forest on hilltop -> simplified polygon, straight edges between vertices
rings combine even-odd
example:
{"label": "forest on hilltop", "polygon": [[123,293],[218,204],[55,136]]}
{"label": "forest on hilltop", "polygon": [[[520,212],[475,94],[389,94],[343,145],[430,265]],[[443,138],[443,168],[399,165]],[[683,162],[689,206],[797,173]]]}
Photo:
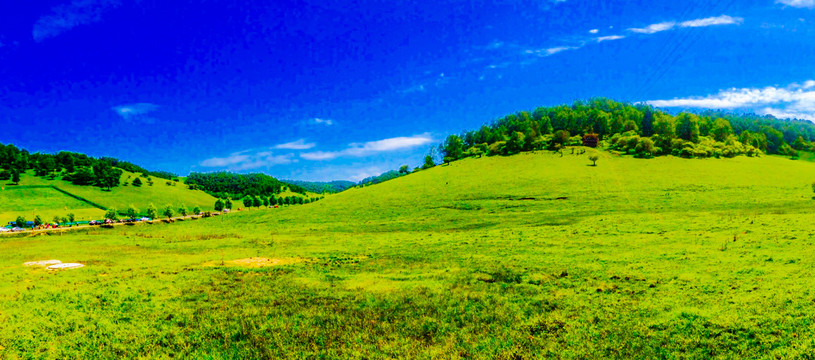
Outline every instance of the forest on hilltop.
{"label": "forest on hilltop", "polygon": [[477,130],[467,131],[459,135],[449,135],[439,147],[444,162],[454,161],[465,157],[487,155],[508,155],[520,152],[547,149],[556,150],[564,146],[583,144],[588,139],[594,138],[612,150],[641,157],[649,157],[669,154],[684,157],[730,157],[740,155],[756,156],[761,153],[786,155],[797,157],[797,150],[815,151],[815,124],[805,120],[780,120],[770,115],[738,114],[709,110],[698,113],[684,112],[673,115],[645,104],[629,104],[605,98],[595,98],[587,101],[577,101],[572,104],[538,108],[531,112],[523,111],[505,116],[481,127]]}

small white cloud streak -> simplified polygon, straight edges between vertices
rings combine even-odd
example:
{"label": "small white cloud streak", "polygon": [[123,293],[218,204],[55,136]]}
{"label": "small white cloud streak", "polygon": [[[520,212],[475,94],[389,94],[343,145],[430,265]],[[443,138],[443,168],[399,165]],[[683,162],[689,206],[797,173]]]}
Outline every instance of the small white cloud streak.
{"label": "small white cloud streak", "polygon": [[762,114],[767,114],[782,118],[795,118],[815,121],[815,90],[811,89],[815,86],[815,81],[808,80],[801,84],[792,84],[784,88],[775,87],[755,88],[733,88],[721,91],[717,94],[701,97],[677,98],[669,100],[657,100],[647,101],[648,104],[659,107],[699,108],[722,109],[752,109]]}
{"label": "small white cloud streak", "polygon": [[629,28],[628,30],[632,32],[646,34],[653,34],[659,32],[670,30],[674,28],[676,24],[675,22],[663,22],[661,23],[652,24],[644,28]]}
{"label": "small white cloud streak", "polygon": [[780,3],[788,6],[800,8],[815,8],[815,0],[777,0],[776,3]]}
{"label": "small white cloud streak", "polygon": [[597,29],[592,29],[588,31],[590,32],[588,33],[595,34],[596,34],[600,31]]}
{"label": "small white cloud streak", "polygon": [[138,121],[148,123],[152,123],[156,120],[145,115],[158,110],[159,106],[151,103],[134,103],[132,104],[126,104],[112,107],[111,109],[125,120],[128,121]]}
{"label": "small white cloud streak", "polygon": [[595,39],[599,44],[599,42],[608,41],[618,40],[626,38],[625,36],[619,35],[613,35],[611,36],[606,36],[598,37]]}
{"label": "small white cloud streak", "polygon": [[60,5],[52,8],[51,13],[41,17],[35,22],[32,32],[32,36],[35,41],[39,42],[49,38],[57,36],[78,26],[97,22],[101,21],[101,17],[103,13],[112,8],[119,6],[120,2],[116,0],[73,0],[70,4]]}
{"label": "small white cloud streak", "polygon": [[716,17],[712,17],[687,21],[680,23],[680,27],[703,27],[721,25],[740,24],[743,22],[743,18],[733,17],[726,15]]}
{"label": "small white cloud streak", "polygon": [[309,121],[313,124],[321,125],[330,126],[334,124],[334,121],[330,119],[329,119],[314,118]]}
{"label": "small white cloud streak", "polygon": [[316,161],[327,160],[331,160],[336,158],[349,156],[354,157],[359,157],[371,155],[376,153],[400,150],[428,144],[435,140],[426,134],[407,137],[398,137],[362,143],[351,143],[346,149],[339,151],[320,151],[301,153],[300,157],[304,159]]}
{"label": "small white cloud streak", "polygon": [[280,144],[274,146],[275,149],[280,149],[301,150],[305,150],[313,148],[317,144],[313,143],[306,143],[304,139],[298,139],[298,140],[286,143]]}
{"label": "small white cloud streak", "polygon": [[204,167],[224,168],[237,171],[268,167],[296,162],[293,158],[294,154],[276,155],[269,151],[253,152],[247,151],[244,151],[231,154],[225,157],[215,157],[207,159],[199,164]]}

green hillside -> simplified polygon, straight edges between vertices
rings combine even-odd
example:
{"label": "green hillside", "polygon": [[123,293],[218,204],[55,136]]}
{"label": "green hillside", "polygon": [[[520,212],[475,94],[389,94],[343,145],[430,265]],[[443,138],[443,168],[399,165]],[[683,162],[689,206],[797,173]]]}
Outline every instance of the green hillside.
{"label": "green hillside", "polygon": [[[129,357],[236,358],[699,358],[803,358],[815,352],[811,287],[814,264],[811,181],[815,180],[815,163],[771,156],[718,159],[685,159],[669,156],[646,160],[601,153],[596,167],[584,156],[529,152],[513,156],[464,159],[375,185],[351,189],[311,204],[235,214],[173,224],[95,230],[50,237],[0,237],[0,357],[89,358]],[[22,262],[46,259],[82,262],[86,268],[56,273],[21,266]]]}
{"label": "green hillside", "polygon": [[[140,187],[130,185],[114,187],[110,191],[94,186],[80,186],[59,179],[51,180],[35,176],[30,172],[21,175],[20,187],[31,186],[54,186],[66,192],[106,208],[115,208],[120,211],[125,211],[131,204],[144,213],[151,202],[158,208],[170,204],[176,207],[183,205],[189,208],[198,206],[205,210],[211,210],[216,199],[200,190],[190,190],[183,183],[153,177],[154,183],[151,187],[143,178],[144,184]],[[69,212],[75,212],[77,219],[86,220],[92,216],[98,218],[105,213],[100,209],[94,210],[92,206],[52,189],[39,189],[36,194],[15,190],[15,185],[5,185],[6,191],[0,195],[9,206],[4,206],[0,212],[0,219],[3,223],[13,220],[19,215],[24,215],[30,221],[35,213],[49,222],[54,215],[64,216]],[[131,182],[138,175],[124,171],[121,177],[121,182]]]}

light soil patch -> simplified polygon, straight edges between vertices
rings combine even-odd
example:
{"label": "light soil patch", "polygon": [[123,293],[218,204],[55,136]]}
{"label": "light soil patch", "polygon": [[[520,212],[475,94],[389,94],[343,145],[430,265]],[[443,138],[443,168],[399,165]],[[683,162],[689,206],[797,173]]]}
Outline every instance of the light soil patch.
{"label": "light soil patch", "polygon": [[52,265],[47,267],[48,270],[59,270],[74,269],[83,267],[86,265],[79,263],[60,263],[62,264],[58,264]]}
{"label": "light soil patch", "polygon": [[253,268],[271,267],[305,262],[309,259],[299,258],[275,258],[255,257],[246,258],[226,261],[211,261],[204,264],[206,266],[235,266]]}
{"label": "light soil patch", "polygon": [[26,262],[22,265],[27,266],[36,266],[45,267],[63,263],[59,260],[43,260],[41,261],[36,261]]}

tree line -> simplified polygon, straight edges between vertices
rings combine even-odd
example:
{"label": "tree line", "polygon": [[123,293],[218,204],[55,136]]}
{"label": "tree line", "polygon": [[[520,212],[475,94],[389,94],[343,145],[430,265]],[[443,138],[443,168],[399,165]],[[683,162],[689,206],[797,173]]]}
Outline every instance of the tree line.
{"label": "tree line", "polygon": [[165,171],[149,171],[137,165],[111,157],[94,158],[84,154],[64,151],[55,154],[33,153],[10,144],[6,145],[0,143],[0,180],[11,180],[15,183],[20,182],[20,174],[32,169],[35,175],[52,179],[59,177],[76,185],[98,186],[104,188],[119,187],[122,170],[140,174],[146,178],[155,177],[170,180],[178,179],[176,175]]}
{"label": "tree line", "polygon": [[[577,101],[572,104],[538,108],[507,115],[477,129],[458,134],[449,135],[438,148],[444,163],[467,157],[486,155],[509,155],[525,151],[548,149],[556,150],[564,146],[583,144],[587,138],[601,141],[612,150],[643,157],[670,155],[686,157],[730,157],[740,155],[754,156],[763,153],[796,156],[798,150],[815,151],[815,124],[802,120],[780,120],[769,115],[737,114],[714,111],[706,111],[698,113],[684,112],[674,115],[662,111],[646,104],[629,104],[605,98],[595,98],[587,101]],[[435,165],[432,155],[427,155],[423,168]]]}
{"label": "tree line", "polygon": [[267,197],[279,194],[283,192],[287,189],[295,193],[305,195],[307,191],[303,187],[296,185],[285,183],[275,178],[265,174],[256,173],[250,174],[239,174],[221,171],[223,172],[199,173],[193,172],[185,179],[185,183],[192,189],[199,189],[204,191],[217,198],[226,198],[241,199],[247,196]]}

